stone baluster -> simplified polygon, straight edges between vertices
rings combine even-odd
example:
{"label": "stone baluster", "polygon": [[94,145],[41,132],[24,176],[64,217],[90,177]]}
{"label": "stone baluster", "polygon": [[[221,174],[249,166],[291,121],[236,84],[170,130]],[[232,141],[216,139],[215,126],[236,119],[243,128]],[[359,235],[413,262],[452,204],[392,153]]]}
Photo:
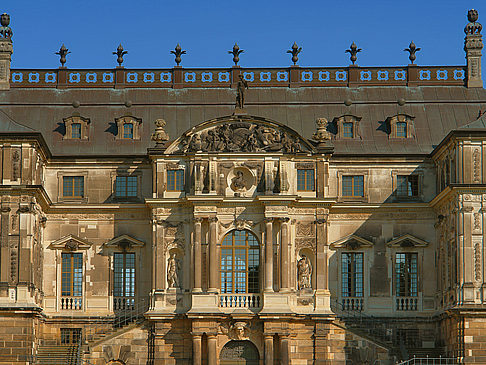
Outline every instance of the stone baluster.
{"label": "stone baluster", "polygon": [[202,284],[201,280],[202,274],[202,261],[201,244],[202,218],[198,217],[194,217],[194,222],[193,246],[194,252],[194,283],[193,292],[202,292]]}
{"label": "stone baluster", "polygon": [[273,218],[265,218],[265,230],[266,234],[265,235],[266,239],[265,248],[265,285],[264,292],[273,292]]}
{"label": "stone baluster", "polygon": [[210,236],[209,237],[209,292],[218,292],[218,269],[219,265],[217,261],[218,261],[217,248],[217,227],[218,217],[213,217],[209,218],[210,225],[209,232]]}

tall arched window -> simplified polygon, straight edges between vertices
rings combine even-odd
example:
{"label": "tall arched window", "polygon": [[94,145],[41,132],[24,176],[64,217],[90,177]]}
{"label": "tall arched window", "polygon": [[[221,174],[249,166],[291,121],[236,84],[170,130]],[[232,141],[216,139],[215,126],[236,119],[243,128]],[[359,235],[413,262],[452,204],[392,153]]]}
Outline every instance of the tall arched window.
{"label": "tall arched window", "polygon": [[228,233],[223,240],[221,250],[221,293],[259,293],[260,247],[257,239],[251,232],[244,230],[236,230]]}

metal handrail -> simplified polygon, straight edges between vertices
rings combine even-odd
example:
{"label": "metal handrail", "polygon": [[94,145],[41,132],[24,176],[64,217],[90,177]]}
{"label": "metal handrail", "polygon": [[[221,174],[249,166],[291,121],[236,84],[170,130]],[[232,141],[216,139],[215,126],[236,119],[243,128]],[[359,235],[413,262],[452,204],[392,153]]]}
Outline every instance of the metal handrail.
{"label": "metal handrail", "polygon": [[119,329],[124,327],[129,324],[144,318],[144,313],[148,310],[150,302],[148,298],[140,298],[133,307],[128,307],[124,309],[115,311],[114,316],[106,317],[102,319],[98,317],[92,321],[90,316],[88,319],[89,326],[85,328],[84,338],[87,343],[95,339],[97,335],[107,334],[107,332],[114,332]]}
{"label": "metal handrail", "polygon": [[432,357],[418,358],[414,357],[414,358],[401,362],[396,363],[396,365],[455,365],[462,364],[462,360],[458,358],[449,358],[445,357],[431,358]]}

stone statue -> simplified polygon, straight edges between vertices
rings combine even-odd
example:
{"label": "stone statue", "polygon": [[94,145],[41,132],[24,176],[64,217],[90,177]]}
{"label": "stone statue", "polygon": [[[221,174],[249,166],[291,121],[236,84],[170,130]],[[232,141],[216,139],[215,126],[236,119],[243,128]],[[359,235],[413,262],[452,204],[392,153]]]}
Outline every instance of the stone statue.
{"label": "stone statue", "polygon": [[232,184],[234,188],[234,190],[236,190],[240,191],[245,189],[246,187],[244,176],[243,172],[241,170],[237,170],[235,173],[235,177],[232,178]]}
{"label": "stone statue", "polygon": [[248,89],[248,85],[247,81],[242,77],[244,76],[240,74],[239,76],[239,80],[237,84],[236,109],[244,109],[245,93],[245,89]]}
{"label": "stone statue", "polygon": [[178,273],[180,269],[180,263],[178,259],[176,258],[176,254],[172,254],[168,262],[167,275],[167,277],[169,288],[179,288],[180,286],[179,280]]}
{"label": "stone statue", "polygon": [[161,145],[165,142],[169,140],[169,136],[165,130],[164,128],[166,125],[166,121],[163,119],[158,119],[155,121],[156,129],[155,127],[155,132],[152,134],[151,139],[156,142],[157,145]]}
{"label": "stone statue", "polygon": [[316,120],[317,128],[316,126],[316,131],[313,135],[313,139],[321,143],[325,142],[331,139],[331,135],[329,131],[327,131],[328,122],[326,118],[319,118]]}
{"label": "stone statue", "polygon": [[310,262],[310,260],[304,255],[303,254],[300,260],[299,260],[297,265],[298,267],[298,282],[299,290],[306,289],[312,289],[311,282],[312,268]]}
{"label": "stone statue", "polygon": [[12,30],[9,26],[10,22],[10,17],[7,13],[3,13],[0,17],[0,25],[1,23],[0,30],[0,38],[11,39],[13,35],[13,31]]}

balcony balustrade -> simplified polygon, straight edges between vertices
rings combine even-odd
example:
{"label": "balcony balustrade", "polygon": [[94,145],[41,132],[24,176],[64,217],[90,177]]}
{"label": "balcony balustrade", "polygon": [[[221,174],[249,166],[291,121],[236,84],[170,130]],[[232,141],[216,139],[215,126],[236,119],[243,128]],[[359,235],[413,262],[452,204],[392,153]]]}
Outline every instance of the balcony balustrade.
{"label": "balcony balustrade", "polygon": [[133,297],[114,297],[113,307],[114,311],[127,310],[134,310],[135,306],[135,298]]}
{"label": "balcony balustrade", "polygon": [[228,293],[224,294],[219,294],[219,307],[226,308],[241,308],[256,309],[261,308],[262,304],[261,295],[259,294],[247,293],[243,294]]}
{"label": "balcony balustrade", "polygon": [[397,297],[396,300],[396,310],[399,311],[417,311],[418,309],[418,297]]}
{"label": "balcony balustrade", "polygon": [[82,308],[82,297],[72,297],[64,296],[60,298],[61,310],[81,310]]}
{"label": "balcony balustrade", "polygon": [[363,298],[355,297],[347,297],[341,299],[341,304],[342,310],[347,311],[362,311],[364,302]]}

